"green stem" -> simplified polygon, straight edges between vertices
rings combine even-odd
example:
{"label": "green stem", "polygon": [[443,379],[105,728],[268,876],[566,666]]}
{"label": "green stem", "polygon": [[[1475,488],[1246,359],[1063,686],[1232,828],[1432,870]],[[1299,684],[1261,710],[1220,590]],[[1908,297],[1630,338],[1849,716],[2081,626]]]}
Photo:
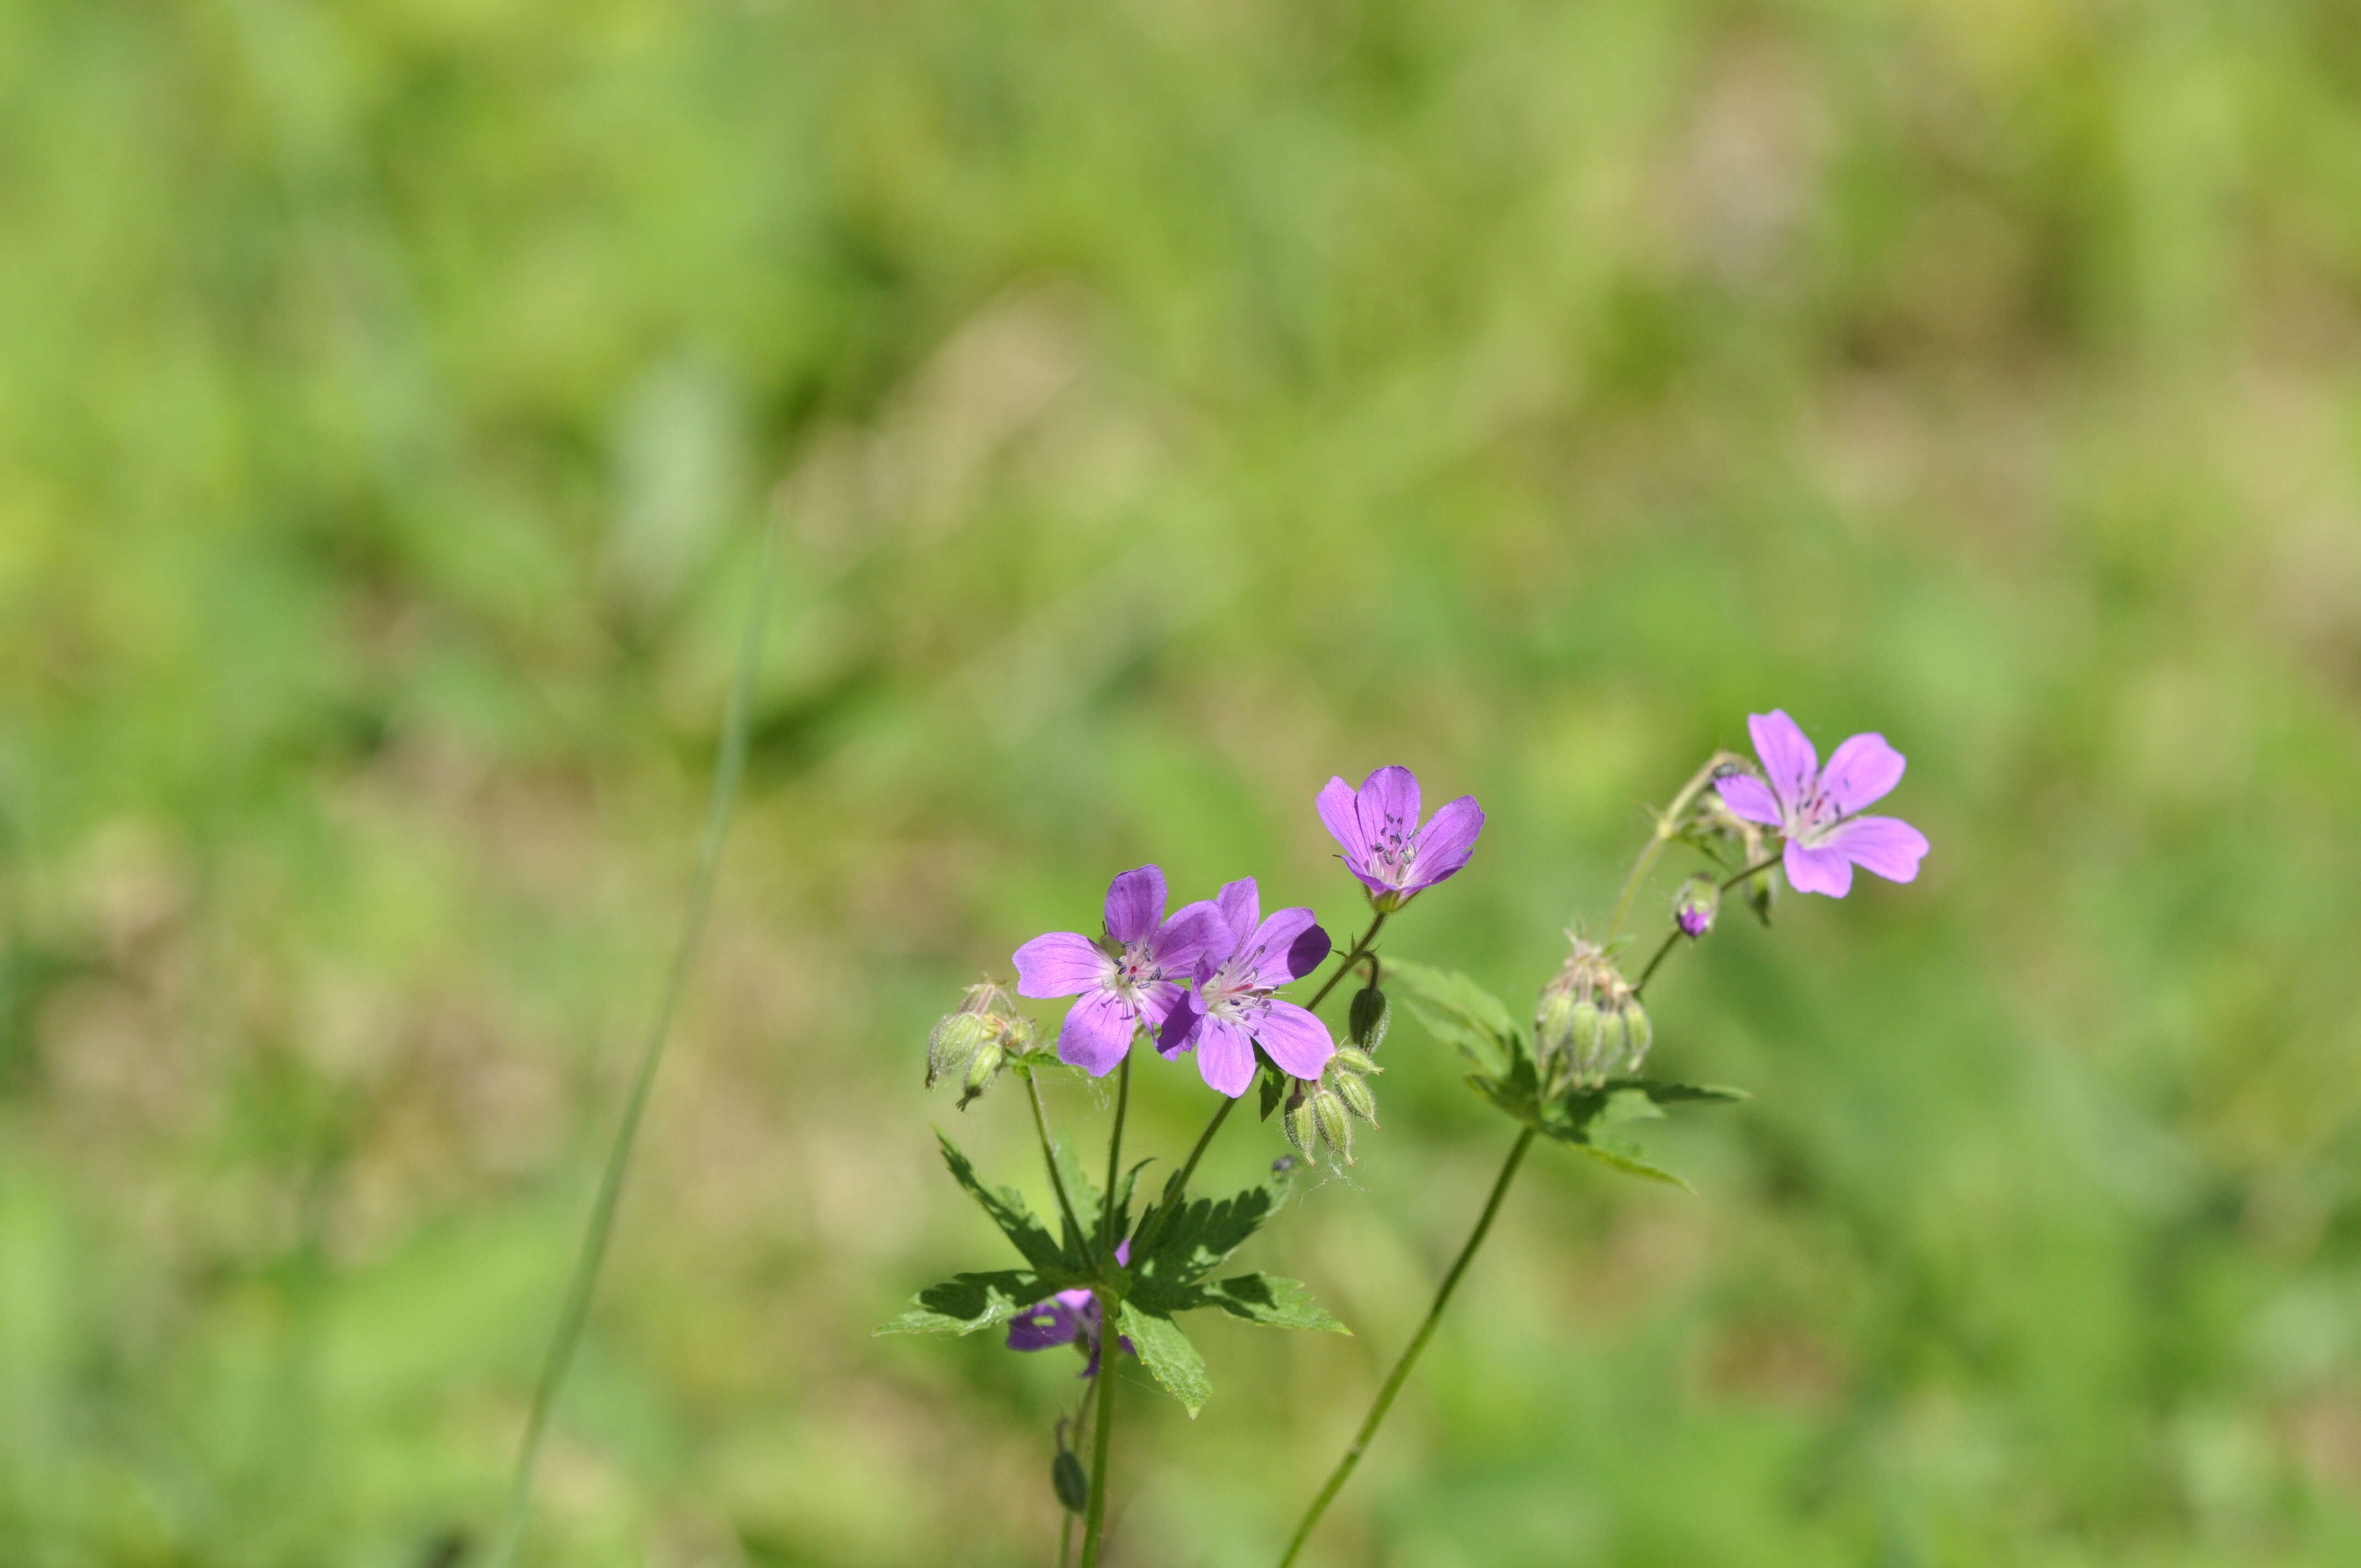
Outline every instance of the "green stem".
{"label": "green stem", "polygon": [[[1101,1310],[1096,1422],[1093,1436],[1093,1453],[1080,1568],[1095,1568],[1104,1531],[1115,1373],[1117,1333],[1116,1321],[1121,1303],[1120,1292],[1104,1284],[1095,1288]],[[1118,1094],[1109,1141],[1108,1172],[1102,1215],[1102,1278],[1114,1271],[1114,1234],[1121,1147],[1127,1111],[1131,1058],[1127,1049],[1118,1073]]]}
{"label": "green stem", "polygon": [[1509,1189],[1536,1135],[1529,1126],[1521,1131],[1502,1168],[1475,1228],[1442,1283],[1427,1316],[1390,1373],[1351,1444],[1305,1513],[1279,1566],[1286,1568],[1294,1563],[1323,1515],[1356,1467],[1389,1410],[1407,1376],[1436,1329],[1454,1291],[1492,1225]]}
{"label": "green stem", "polygon": [[1745,761],[1733,753],[1719,750],[1681,789],[1672,803],[1658,817],[1653,833],[1633,865],[1620,894],[1605,940],[1611,946],[1627,917],[1631,901],[1665,845],[1678,833],[1681,817],[1723,767]]}
{"label": "green stem", "polygon": [[1062,1175],[1047,1124],[1043,1100],[1034,1073],[1029,1066],[1020,1066],[1017,1070],[1027,1084],[1034,1119],[1045,1160],[1064,1221],[1078,1247],[1085,1247],[1087,1233],[1080,1223]]}
{"label": "green stem", "polygon": [[561,1310],[533,1396],[500,1534],[488,1561],[490,1568],[508,1568],[529,1522],[533,1477],[555,1400],[583,1334],[609,1241],[631,1156],[676,1012],[687,988],[708,921],[724,842],[744,768],[752,702],[769,606],[777,521],[774,517],[763,532],[754,588],[723,720],[717,764],[698,856],[677,946],[602,1173]]}

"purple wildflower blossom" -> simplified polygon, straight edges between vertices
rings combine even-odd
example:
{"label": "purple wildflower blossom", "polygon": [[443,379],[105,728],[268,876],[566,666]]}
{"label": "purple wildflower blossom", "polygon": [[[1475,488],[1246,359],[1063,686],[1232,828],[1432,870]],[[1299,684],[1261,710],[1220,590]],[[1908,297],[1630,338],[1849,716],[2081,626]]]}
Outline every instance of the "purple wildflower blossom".
{"label": "purple wildflower blossom", "polygon": [[[1087,1288],[1073,1288],[1059,1292],[1010,1321],[1006,1346],[1021,1352],[1031,1352],[1068,1344],[1081,1339],[1088,1346],[1088,1363],[1079,1377],[1094,1377],[1100,1367],[1100,1343],[1103,1309],[1094,1293]],[[1119,1266],[1127,1266],[1131,1244],[1126,1240],[1117,1245],[1115,1256]],[[1124,1353],[1137,1354],[1128,1336],[1118,1336],[1118,1346]]]}
{"label": "purple wildflower blossom", "polygon": [[1442,806],[1423,828],[1420,828],[1421,791],[1416,776],[1407,768],[1390,765],[1373,772],[1356,792],[1341,778],[1332,778],[1316,799],[1322,820],[1343,849],[1346,866],[1368,889],[1374,906],[1382,913],[1399,908],[1422,891],[1454,875],[1469,861],[1486,817],[1473,796],[1462,796]]}
{"label": "purple wildflower blossom", "polygon": [[1719,795],[1736,815],[1753,823],[1778,828],[1785,838],[1782,860],[1789,883],[1798,891],[1842,897],[1849,894],[1856,863],[1890,881],[1913,881],[1929,843],[1920,831],[1896,817],[1859,816],[1865,806],[1887,795],[1902,778],[1906,760],[1878,733],[1861,733],[1842,741],[1822,769],[1815,748],[1793,719],[1782,710],[1749,717],[1750,730],[1769,783],[1742,773],[1718,780]]}
{"label": "purple wildflower blossom", "polygon": [[1159,868],[1149,864],[1117,875],[1109,887],[1104,908],[1104,937],[1096,942],[1072,932],[1048,933],[1025,944],[1014,955],[1020,995],[1036,999],[1080,995],[1063,1021],[1058,1045],[1059,1058],[1098,1078],[1114,1069],[1125,1058],[1136,1028],[1159,1028],[1208,950],[1226,945],[1229,928],[1211,901],[1199,901],[1165,918],[1166,883]]}
{"label": "purple wildflower blossom", "polygon": [[1713,917],[1705,909],[1684,906],[1676,913],[1676,922],[1682,933],[1692,938],[1701,938],[1710,930]]}
{"label": "purple wildflower blossom", "polygon": [[1159,1037],[1159,1049],[1169,1060],[1193,1046],[1206,1084],[1234,1099],[1245,1093],[1256,1073],[1255,1047],[1258,1042],[1283,1070],[1299,1079],[1316,1080],[1335,1048],[1326,1025],[1306,1009],[1274,996],[1274,990],[1316,970],[1331,950],[1330,939],[1309,908],[1294,906],[1260,917],[1257,885],[1251,876],[1224,886],[1214,902],[1224,921],[1226,942],[1201,959],[1196,992],[1183,995],[1171,1010]]}

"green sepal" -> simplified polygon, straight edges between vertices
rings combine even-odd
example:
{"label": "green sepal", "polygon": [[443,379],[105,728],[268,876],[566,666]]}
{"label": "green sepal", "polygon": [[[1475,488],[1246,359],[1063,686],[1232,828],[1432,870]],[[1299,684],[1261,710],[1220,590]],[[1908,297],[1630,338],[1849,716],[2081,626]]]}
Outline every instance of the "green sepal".
{"label": "green sepal", "polygon": [[939,1129],[938,1135],[944,1158],[955,1180],[970,1194],[1036,1271],[1046,1276],[1062,1276],[1072,1270],[1077,1260],[1070,1259],[1066,1251],[1034,1217],[1021,1195],[1012,1189],[987,1190],[966,1157]]}
{"label": "green sepal", "polygon": [[[1193,1420],[1211,1393],[1210,1380],[1201,1354],[1169,1315],[1146,1310],[1129,1299],[1119,1309],[1119,1332],[1129,1338],[1141,1361],[1161,1387],[1181,1403]],[[1103,1367],[1103,1376],[1113,1369]]]}
{"label": "green sepal", "polygon": [[1439,970],[1397,959],[1387,965],[1387,974],[1405,994],[1411,1009],[1433,1035],[1459,1049],[1481,1071],[1495,1078],[1505,1077],[1517,1062],[1532,1060],[1526,1033],[1503,1003],[1462,973]]}
{"label": "green sepal", "polygon": [[1258,1272],[1198,1285],[1193,1306],[1217,1308],[1232,1316],[1265,1326],[1351,1333],[1349,1329],[1313,1300],[1307,1287],[1295,1280]]}
{"label": "green sepal", "polygon": [[874,1331],[875,1335],[923,1332],[969,1334],[1016,1317],[1053,1293],[1051,1287],[1038,1276],[1024,1270],[1005,1270],[987,1273],[964,1273],[917,1293],[910,1309]]}

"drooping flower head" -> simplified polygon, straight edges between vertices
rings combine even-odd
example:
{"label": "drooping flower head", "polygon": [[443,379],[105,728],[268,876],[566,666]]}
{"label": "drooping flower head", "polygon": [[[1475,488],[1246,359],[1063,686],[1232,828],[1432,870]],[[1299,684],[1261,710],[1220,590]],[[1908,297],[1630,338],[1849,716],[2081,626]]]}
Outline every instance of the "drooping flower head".
{"label": "drooping flower head", "polygon": [[[1010,1321],[1006,1346],[1024,1353],[1082,1342],[1088,1350],[1088,1363],[1079,1377],[1093,1377],[1100,1370],[1103,1309],[1093,1291],[1086,1288],[1072,1288],[1057,1293]],[[1128,1266],[1130,1245],[1127,1239],[1116,1247],[1117,1265]],[[1118,1335],[1118,1346],[1124,1353],[1137,1354],[1129,1337]]]}
{"label": "drooping flower head", "polygon": [[1421,793],[1416,776],[1407,768],[1390,765],[1373,772],[1356,792],[1340,777],[1332,778],[1316,799],[1322,820],[1342,847],[1347,868],[1367,886],[1375,907],[1382,913],[1397,909],[1423,890],[1452,876],[1468,862],[1486,817],[1473,796],[1462,796],[1442,806],[1422,828],[1420,824]]}
{"label": "drooping flower head", "polygon": [[1749,716],[1750,730],[1769,783],[1741,773],[1716,781],[1721,798],[1741,819],[1777,828],[1784,836],[1783,863],[1788,881],[1796,890],[1843,898],[1850,890],[1854,864],[1890,880],[1905,883],[1914,880],[1929,842],[1916,828],[1895,817],[1859,816],[1863,808],[1888,794],[1903,777],[1906,760],[1876,732],[1858,734],[1840,743],[1822,769],[1815,748],[1789,715],[1775,709],[1768,715]]}
{"label": "drooping flower head", "polygon": [[1072,932],[1047,933],[1025,944],[1014,955],[1020,995],[1036,999],[1079,995],[1064,1019],[1058,1043],[1059,1058],[1101,1077],[1122,1062],[1137,1028],[1159,1029],[1207,952],[1228,942],[1228,927],[1213,902],[1198,901],[1165,918],[1166,883],[1159,868],[1148,864],[1114,878],[1104,905],[1104,935],[1096,942]]}
{"label": "drooping flower head", "polygon": [[1257,882],[1250,877],[1226,884],[1213,901],[1224,922],[1225,940],[1202,959],[1194,993],[1185,993],[1170,1012],[1158,1045],[1168,1060],[1193,1047],[1206,1084],[1233,1099],[1244,1094],[1256,1074],[1256,1043],[1292,1077],[1316,1080],[1335,1048],[1326,1025],[1308,1010],[1273,995],[1275,989],[1312,971],[1326,959],[1332,944],[1308,907],[1289,908],[1260,917]]}

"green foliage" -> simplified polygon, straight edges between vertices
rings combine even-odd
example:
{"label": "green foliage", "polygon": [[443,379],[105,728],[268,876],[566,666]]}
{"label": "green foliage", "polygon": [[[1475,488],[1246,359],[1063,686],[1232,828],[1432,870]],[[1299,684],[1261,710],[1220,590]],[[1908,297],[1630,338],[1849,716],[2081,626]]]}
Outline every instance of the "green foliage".
{"label": "green foliage", "polygon": [[979,1179],[971,1163],[939,1130],[937,1135],[942,1157],[954,1179],[978,1204],[1040,1277],[1060,1281],[1055,1289],[1084,1280],[1091,1266],[1078,1239],[1069,1236],[1064,1246],[1051,1237],[1032,1214],[1023,1197],[1013,1189],[987,1189]]}
{"label": "green foliage", "polygon": [[1167,1392],[1180,1402],[1193,1420],[1210,1395],[1212,1387],[1202,1359],[1193,1344],[1169,1314],[1149,1310],[1137,1300],[1125,1300],[1119,1313],[1122,1334],[1131,1339],[1143,1365]]}
{"label": "green foliage", "polygon": [[915,1305],[874,1332],[879,1334],[915,1333],[972,1333],[1015,1318],[1059,1289],[1038,1275],[1011,1270],[988,1273],[965,1273],[917,1293]]}

